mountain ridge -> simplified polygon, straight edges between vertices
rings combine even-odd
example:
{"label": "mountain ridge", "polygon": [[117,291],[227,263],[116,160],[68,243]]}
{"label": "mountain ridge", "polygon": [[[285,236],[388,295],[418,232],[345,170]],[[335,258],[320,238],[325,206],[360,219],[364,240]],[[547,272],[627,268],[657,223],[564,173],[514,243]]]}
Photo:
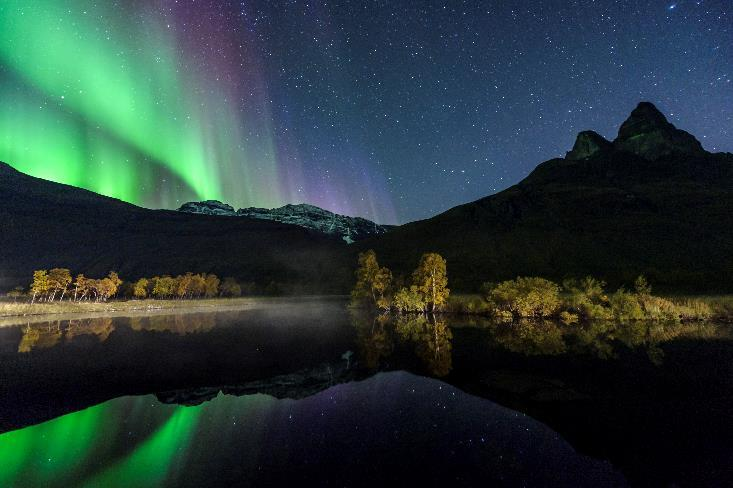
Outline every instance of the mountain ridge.
{"label": "mountain ridge", "polygon": [[197,202],[187,202],[177,210],[183,212],[234,217],[246,217],[290,224],[320,232],[326,235],[339,237],[348,244],[371,236],[383,234],[389,231],[393,226],[379,224],[361,217],[354,217],[338,214],[313,205],[304,203],[296,204],[289,204],[276,208],[270,209],[255,207],[241,208],[235,211],[233,207],[217,200],[208,200]]}
{"label": "mountain ridge", "polygon": [[0,290],[7,290],[15,286],[27,286],[34,270],[63,267],[94,277],[106,275],[108,271],[115,270],[125,279],[132,280],[145,276],[199,272],[212,272],[222,277],[232,276],[242,281],[253,282],[264,288],[269,285],[284,293],[342,293],[351,279],[345,244],[316,232],[292,225],[243,217],[237,219],[164,210],[147,209],[86,190],[33,177],[16,170],[6,163],[0,163],[0,192],[3,202],[0,209]]}
{"label": "mountain ridge", "polygon": [[[439,252],[447,259],[451,289],[459,291],[477,291],[483,282],[509,279],[521,275],[536,275],[558,280],[592,274],[616,286],[629,283],[643,272],[658,289],[700,292],[733,292],[733,238],[733,154],[707,152],[693,136],[671,124],[652,104],[644,102],[621,124],[617,138],[609,142],[593,131],[581,132],[566,157],[541,162],[525,179],[501,192],[450,209],[431,218],[405,224],[347,245],[317,229],[255,217],[256,208],[235,219],[222,215],[199,215],[173,210],[150,210],[81,189],[25,175],[4,163],[0,163],[0,191],[5,205],[0,206],[0,289],[27,284],[33,270],[61,266],[95,277],[116,269],[126,279],[169,273],[210,272],[262,284],[275,283],[290,293],[345,293],[352,285],[357,252],[372,248],[397,275],[409,276],[423,252]],[[234,209],[217,201],[224,215]]]}

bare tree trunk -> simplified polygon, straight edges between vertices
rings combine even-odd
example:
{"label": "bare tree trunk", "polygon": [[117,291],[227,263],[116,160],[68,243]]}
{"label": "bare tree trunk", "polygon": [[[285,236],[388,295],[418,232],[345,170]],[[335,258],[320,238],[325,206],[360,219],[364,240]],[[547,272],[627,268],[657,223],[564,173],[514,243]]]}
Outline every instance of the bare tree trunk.
{"label": "bare tree trunk", "polygon": [[435,277],[435,270],[434,267],[431,271],[431,279],[432,299],[432,303],[431,305],[432,311],[435,311],[436,294]]}

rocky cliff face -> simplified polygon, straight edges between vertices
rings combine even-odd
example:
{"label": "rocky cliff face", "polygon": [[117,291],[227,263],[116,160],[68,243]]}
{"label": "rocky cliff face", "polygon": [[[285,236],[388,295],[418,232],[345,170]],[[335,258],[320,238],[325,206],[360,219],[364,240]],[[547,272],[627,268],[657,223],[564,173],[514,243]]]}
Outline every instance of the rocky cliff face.
{"label": "rocky cliff face", "polygon": [[599,152],[608,150],[613,147],[612,143],[607,140],[597,133],[593,131],[582,131],[578,136],[572,150],[566,154],[566,159],[573,160],[581,160],[590,157]]}
{"label": "rocky cliff face", "polygon": [[212,215],[235,216],[246,217],[264,220],[268,220],[295,225],[316,231],[331,236],[336,236],[350,243],[369,237],[383,234],[390,230],[393,226],[381,225],[360,217],[351,217],[337,214],[312,205],[304,204],[289,204],[279,208],[269,209],[252,207],[240,209],[236,211],[231,206],[215,200],[210,200],[201,202],[189,202],[177,209],[183,212]]}
{"label": "rocky cliff face", "polygon": [[654,161],[672,155],[689,157],[701,156],[706,153],[699,141],[686,131],[678,129],[672,124],[668,122],[664,115],[650,102],[641,102],[631,113],[625,122],[620,127],[617,137],[612,143],[593,131],[586,131],[579,133],[573,148],[566,156],[566,160],[583,160],[600,153],[608,153],[615,150],[627,152],[648,160]]}
{"label": "rocky cliff face", "polygon": [[205,200],[207,201],[195,202],[188,202],[181,206],[178,210],[183,212],[210,215],[234,216],[238,215],[233,207],[217,200]]}
{"label": "rocky cliff face", "polygon": [[697,139],[687,132],[676,128],[673,124],[669,123],[664,116],[651,102],[641,102],[622,125],[619,130],[618,136],[614,143],[616,149],[630,152],[649,160],[656,160],[663,157],[675,154],[690,156],[699,156],[705,154],[703,147]]}

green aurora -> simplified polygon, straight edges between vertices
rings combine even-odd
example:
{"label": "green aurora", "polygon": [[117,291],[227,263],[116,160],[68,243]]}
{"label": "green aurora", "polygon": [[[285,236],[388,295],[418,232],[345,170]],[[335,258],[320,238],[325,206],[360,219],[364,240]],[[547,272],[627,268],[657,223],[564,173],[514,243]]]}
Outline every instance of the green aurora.
{"label": "green aurora", "polygon": [[[0,435],[0,486],[97,486],[143,487],[169,484],[186,473],[186,464],[192,456],[216,456],[217,451],[211,447],[217,442],[226,442],[232,419],[239,416],[253,442],[262,435],[262,428],[268,415],[273,415],[284,403],[264,395],[253,395],[241,397],[220,396],[212,401],[193,407],[162,404],[152,395],[136,397],[123,397],[39,424]],[[254,466],[257,461],[256,451],[242,454]]]}
{"label": "green aurora", "polygon": [[[71,8],[53,0],[34,1],[8,0],[0,4],[0,69],[0,94],[4,105],[0,120],[0,159],[31,175],[82,187],[137,204],[170,205],[184,198],[221,199],[225,193],[239,200],[276,204],[280,201],[272,140],[263,143],[271,149],[245,148],[242,144],[244,127],[241,118],[227,102],[227,94],[210,87],[205,75],[194,71],[181,56],[171,20],[149,12],[121,12],[93,1],[73,0]],[[222,172],[237,183],[223,184]],[[246,164],[256,156],[257,165]]]}

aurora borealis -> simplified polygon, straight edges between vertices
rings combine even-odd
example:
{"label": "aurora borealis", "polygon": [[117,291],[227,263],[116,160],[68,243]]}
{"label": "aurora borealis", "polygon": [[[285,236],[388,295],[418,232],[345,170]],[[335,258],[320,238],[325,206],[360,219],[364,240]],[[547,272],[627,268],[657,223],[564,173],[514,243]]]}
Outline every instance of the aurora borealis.
{"label": "aurora borealis", "polygon": [[578,131],[593,128],[612,139],[618,122],[641,100],[655,101],[673,123],[699,136],[708,151],[733,151],[733,34],[729,1],[632,2],[610,0],[577,4],[562,2],[415,2],[144,0],[7,0],[0,4],[0,97],[0,159],[32,175],[82,187],[148,207],[175,208],[187,200],[220,199],[236,207],[308,202],[340,213],[363,216],[387,224],[427,217],[450,207],[491,194],[519,181],[542,161],[565,154]]}
{"label": "aurora borealis", "polygon": [[[231,57],[220,47],[231,43],[232,34],[203,24],[197,33],[208,40],[205,46],[196,44],[190,25],[185,36],[176,33],[188,24],[181,12],[150,7],[147,2],[107,3],[79,0],[63,4],[49,0],[30,1],[9,1],[0,6],[0,17],[7,28],[0,39],[0,58],[3,70],[0,79],[0,92],[5,103],[0,120],[0,159],[29,174],[86,188],[144,206],[174,207],[190,199],[220,199],[241,205],[275,206],[292,201],[312,201],[323,206],[344,207],[337,198],[328,200],[334,192],[316,183],[309,184],[297,162],[297,155],[285,155],[289,147],[273,136],[267,90],[259,60],[254,55],[232,67],[228,62]],[[216,51],[212,57],[206,50],[213,46]],[[189,15],[202,14],[196,6]]]}
{"label": "aurora borealis", "polygon": [[[0,435],[0,454],[8,454],[0,468],[0,481],[5,486],[89,487],[226,486],[283,486],[290,477],[310,487],[324,481],[345,480],[356,473],[360,481],[375,472],[381,478],[389,478],[393,464],[390,460],[374,466],[374,454],[389,445],[403,471],[413,471],[413,480],[461,472],[469,460],[488,474],[497,469],[496,459],[506,457],[501,478],[521,478],[522,470],[529,470],[540,480],[552,479],[555,462],[577,478],[583,469],[622,479],[606,464],[578,455],[566,441],[540,422],[491,402],[471,396],[444,383],[403,372],[389,372],[362,381],[338,384],[300,400],[280,399],[260,394],[237,396],[219,394],[216,398],[195,406],[160,404],[154,396],[122,397],[36,425]],[[410,436],[421,431],[421,449],[417,449]],[[428,475],[414,471],[423,463],[431,467]],[[400,408],[384,408],[385,397]],[[74,442],[69,445],[69,434],[74,433]]]}

